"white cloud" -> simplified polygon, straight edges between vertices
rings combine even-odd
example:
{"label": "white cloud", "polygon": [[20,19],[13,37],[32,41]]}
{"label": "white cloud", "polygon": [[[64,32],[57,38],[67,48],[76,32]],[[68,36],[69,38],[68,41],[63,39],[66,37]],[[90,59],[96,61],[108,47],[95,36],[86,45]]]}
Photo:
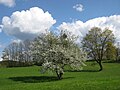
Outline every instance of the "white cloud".
{"label": "white cloud", "polygon": [[83,5],[81,4],[75,4],[77,5],[73,6],[73,8],[80,12],[81,12],[85,9],[83,9]]}
{"label": "white cloud", "polygon": [[117,41],[120,41],[120,15],[115,15],[107,17],[102,17],[91,19],[85,22],[80,21],[80,20],[72,22],[73,23],[68,23],[64,22],[57,28],[60,30],[66,30],[77,36],[79,36],[79,39],[83,39],[81,38],[84,37],[86,34],[91,28],[97,26],[95,27],[99,27],[103,29],[107,27],[108,28],[113,31],[113,32],[115,36]]}
{"label": "white cloud", "polygon": [[24,11],[26,10],[20,11],[22,12],[18,11],[14,12],[10,17],[4,16],[2,20],[2,24],[1,27],[2,31],[9,35],[11,35],[17,37],[17,38],[22,40],[29,39],[36,37],[36,35],[38,35],[42,33],[46,33],[47,32],[45,31],[50,29],[52,25],[56,23],[56,20],[54,19],[53,18],[49,12],[45,12],[41,9],[37,7],[32,7],[34,8],[29,8],[31,9]]}
{"label": "white cloud", "polygon": [[15,6],[15,0],[0,0],[0,4],[2,4],[6,6],[11,7]]}
{"label": "white cloud", "polygon": [[19,43],[23,41],[19,39],[18,39],[14,39],[13,38],[12,43]]}
{"label": "white cloud", "polygon": [[0,56],[0,61],[2,61],[3,60]]}

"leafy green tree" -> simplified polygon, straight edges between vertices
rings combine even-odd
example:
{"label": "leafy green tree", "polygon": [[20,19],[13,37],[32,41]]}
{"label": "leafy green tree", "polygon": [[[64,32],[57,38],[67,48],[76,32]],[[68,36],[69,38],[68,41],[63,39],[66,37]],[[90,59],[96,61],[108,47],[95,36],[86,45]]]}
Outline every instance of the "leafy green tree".
{"label": "leafy green tree", "polygon": [[51,33],[49,33],[45,35],[41,35],[39,36],[33,41],[32,46],[32,51],[33,57],[36,63],[37,62],[41,62],[42,64],[42,68],[43,66],[42,71],[43,73],[47,71],[48,70],[55,72],[58,78],[58,79],[62,79],[62,77],[64,73],[64,67],[67,65],[71,66],[72,68],[77,70],[81,69],[82,66],[86,64],[82,63],[84,62],[85,59],[86,61],[86,53],[81,50],[74,42],[74,39],[76,38],[68,38],[68,35],[64,33],[63,33],[59,36],[57,36]]}
{"label": "leafy green tree", "polygon": [[116,55],[117,51],[116,53],[116,47],[112,44],[114,43],[108,42],[106,48],[106,54],[105,55],[107,60],[115,60],[116,59]]}
{"label": "leafy green tree", "polygon": [[117,42],[116,51],[116,60],[117,62],[120,61],[120,42]]}
{"label": "leafy green tree", "polygon": [[100,71],[104,68],[103,67],[101,62],[105,53],[107,44],[109,42],[113,43],[115,38],[114,37],[114,36],[111,30],[110,30],[106,28],[103,30],[100,29],[102,28],[94,27],[87,33],[89,34],[85,34],[87,35],[83,38],[82,43],[84,50],[86,50],[87,51],[89,56],[93,58],[99,65],[100,67],[99,71]]}

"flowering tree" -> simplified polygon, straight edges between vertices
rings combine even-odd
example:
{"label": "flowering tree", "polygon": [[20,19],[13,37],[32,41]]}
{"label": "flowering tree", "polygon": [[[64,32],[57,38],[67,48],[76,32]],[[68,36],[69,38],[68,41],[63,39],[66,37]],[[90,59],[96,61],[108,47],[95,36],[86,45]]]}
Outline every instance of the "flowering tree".
{"label": "flowering tree", "polygon": [[74,43],[75,39],[74,37],[69,37],[68,39],[68,35],[70,34],[61,33],[60,36],[57,36],[51,33],[49,33],[45,35],[41,35],[39,36],[33,41],[32,46],[32,51],[33,57],[36,62],[42,62],[42,71],[43,73],[47,71],[47,70],[51,70],[55,72],[56,72],[58,79],[62,79],[62,75],[64,74],[64,67],[67,65],[71,66],[73,69],[80,70],[83,65],[86,65],[82,62],[85,60],[86,60],[86,53],[81,50],[80,47],[76,46],[78,45]]}

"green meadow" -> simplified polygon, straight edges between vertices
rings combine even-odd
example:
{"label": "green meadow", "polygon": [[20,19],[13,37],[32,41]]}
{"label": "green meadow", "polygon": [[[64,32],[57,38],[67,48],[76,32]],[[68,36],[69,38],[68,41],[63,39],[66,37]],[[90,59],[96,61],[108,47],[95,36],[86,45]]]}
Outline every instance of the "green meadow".
{"label": "green meadow", "polygon": [[97,72],[98,68],[99,68],[97,64],[92,66],[90,62],[87,62],[87,67],[84,67],[84,70],[80,71],[71,71],[68,69],[67,68],[64,74],[62,80],[57,80],[56,75],[56,74],[49,73],[43,74],[40,73],[40,67],[36,66],[26,67],[6,68],[0,68],[0,90],[120,90],[120,63],[103,63],[103,67],[104,67],[103,71]]}

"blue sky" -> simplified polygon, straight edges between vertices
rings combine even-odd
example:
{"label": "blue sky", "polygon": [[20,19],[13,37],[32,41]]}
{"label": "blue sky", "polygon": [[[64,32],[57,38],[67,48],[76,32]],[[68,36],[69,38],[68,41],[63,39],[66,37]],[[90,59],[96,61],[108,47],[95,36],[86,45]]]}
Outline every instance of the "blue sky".
{"label": "blue sky", "polygon": [[[13,21],[14,23],[15,17],[17,14],[14,15],[12,14],[17,11],[21,12],[23,9],[26,13],[26,10],[29,10],[30,12],[30,8],[34,8],[34,10],[37,9],[33,7],[38,7],[38,8],[43,10],[41,17],[37,17],[39,18],[43,18],[44,16],[44,12],[50,12],[45,16],[48,16],[48,18],[50,18],[50,22],[49,20],[43,23],[47,23],[48,21],[52,24],[49,24],[51,25],[45,24],[49,26],[48,28],[52,27],[53,28],[64,29],[68,28],[67,29],[71,28],[74,29],[74,27],[78,29],[70,31],[76,34],[78,31],[83,34],[85,33],[85,31],[82,27],[82,29],[78,26],[84,27],[86,30],[86,27],[90,26],[90,23],[93,23],[95,26],[97,21],[99,22],[97,25],[97,26],[101,26],[101,24],[99,23],[104,22],[102,25],[104,28],[105,26],[115,29],[114,32],[120,33],[120,28],[118,32],[117,30],[116,32],[116,28],[119,28],[118,24],[120,23],[120,0],[5,0],[0,0],[0,12],[1,10],[0,17],[0,25],[6,28],[1,28],[0,37],[0,55],[2,51],[2,50],[14,40],[21,39],[23,38],[19,38],[22,34],[24,35],[21,37],[23,37],[28,34],[26,32],[29,32],[29,30],[27,31],[23,34],[24,33],[19,34],[21,33],[14,34],[16,33],[13,34],[14,30],[16,30],[15,32],[20,29],[15,29],[11,30],[11,28],[9,28],[5,26],[8,21],[5,19],[3,24],[3,17],[8,16],[12,23],[12,19]],[[18,18],[20,18],[16,20],[20,20],[22,19],[19,17],[21,15],[20,13],[17,17]],[[43,26],[42,19],[40,21],[40,23],[39,23],[42,27],[42,24]],[[29,36],[32,34],[33,35],[35,35],[35,33],[30,33]],[[83,30],[84,30],[84,32],[79,30],[79,29]],[[13,15],[13,17],[11,19],[11,15]],[[8,1],[12,1],[11,2],[7,2]],[[22,24],[23,26],[21,27],[24,27],[24,25]],[[30,19],[33,20],[34,22],[34,19]],[[50,17],[49,15],[50,15],[52,16]],[[11,31],[11,32],[8,31],[12,30]],[[106,18],[101,18],[104,17]],[[7,1],[5,2],[3,1]],[[98,19],[99,17],[99,21]],[[31,23],[30,21],[29,23]],[[28,27],[30,27],[29,25]],[[19,26],[18,28],[20,28]],[[26,30],[25,28],[24,30]],[[12,31],[12,35],[11,33]],[[19,37],[17,37],[18,35]],[[39,10],[38,11],[39,13]],[[119,21],[116,21],[117,20]],[[112,21],[114,22],[111,22]],[[86,26],[87,25],[89,26]],[[119,40],[119,37],[118,38]]]}

